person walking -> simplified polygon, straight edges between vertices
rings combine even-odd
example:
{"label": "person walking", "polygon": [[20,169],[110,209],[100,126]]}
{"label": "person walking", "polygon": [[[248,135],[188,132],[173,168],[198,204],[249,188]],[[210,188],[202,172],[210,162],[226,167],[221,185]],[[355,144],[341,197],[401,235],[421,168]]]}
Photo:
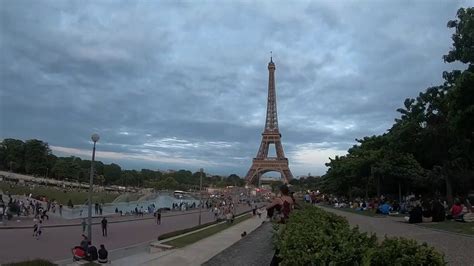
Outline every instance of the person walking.
{"label": "person walking", "polygon": [[36,238],[38,240],[42,233],[42,220],[39,220],[39,223],[35,224],[34,229],[34,235]]}
{"label": "person walking", "polygon": [[35,237],[37,232],[38,228],[39,221],[36,221],[33,227],[34,231],[33,229],[33,237]]}
{"label": "person walking", "polygon": [[159,210],[157,213],[157,224],[160,225],[161,223],[161,213]]}
{"label": "person walking", "polygon": [[59,206],[59,213],[61,217],[62,215],[63,206],[61,203]]}
{"label": "person walking", "polygon": [[107,237],[107,224],[108,222],[106,218],[104,216],[101,222],[102,228],[102,232],[103,236]]}
{"label": "person walking", "polygon": [[86,225],[86,221],[85,217],[82,221],[81,226],[82,224],[82,229],[83,233],[84,233],[86,229],[86,227],[87,223]]}

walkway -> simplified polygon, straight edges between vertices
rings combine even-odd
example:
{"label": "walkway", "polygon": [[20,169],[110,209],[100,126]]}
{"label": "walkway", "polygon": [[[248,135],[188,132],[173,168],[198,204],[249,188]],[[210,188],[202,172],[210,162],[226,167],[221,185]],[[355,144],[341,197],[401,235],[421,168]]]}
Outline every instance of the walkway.
{"label": "walkway", "polygon": [[175,265],[173,266],[201,265],[222,251],[241,239],[241,234],[245,231],[249,233],[256,229],[262,224],[263,218],[259,218],[256,216],[239,223],[225,230],[187,246],[180,248],[152,254],[145,252],[140,253],[120,259],[115,259],[111,256],[112,265],[122,266],[137,265]]}
{"label": "walkway", "polygon": [[[60,226],[56,227],[43,228],[43,234],[38,241],[32,237],[33,231],[31,227],[28,229],[8,229],[0,230],[0,239],[8,241],[0,241],[0,264],[10,262],[36,258],[42,258],[54,261],[71,258],[71,248],[79,244],[81,240],[82,226]],[[168,216],[162,216],[162,225],[157,225],[153,219],[142,219],[129,222],[111,223],[108,227],[108,237],[103,237],[99,225],[93,225],[93,241],[95,245],[104,244],[110,250],[128,247],[135,245],[146,245],[147,242],[156,240],[158,235],[177,230],[188,228],[198,224],[198,213],[192,212],[184,215]],[[202,222],[206,223],[214,220],[214,215],[209,211],[202,212]],[[240,205],[237,209],[238,213],[249,210],[249,207]]]}
{"label": "walkway", "polygon": [[448,265],[474,265],[474,254],[473,250],[474,244],[474,237],[433,230],[411,224],[405,223],[401,217],[370,217],[319,206],[327,211],[332,212],[338,215],[346,217],[350,224],[359,226],[359,229],[364,232],[376,233],[379,238],[385,235],[390,236],[399,236],[414,239],[421,243],[426,242],[445,254]]}
{"label": "walkway", "polygon": [[268,222],[263,224],[251,233],[209,260],[202,266],[222,266],[220,265],[237,266],[243,265],[250,266],[270,265],[274,253],[273,242],[273,224]]}

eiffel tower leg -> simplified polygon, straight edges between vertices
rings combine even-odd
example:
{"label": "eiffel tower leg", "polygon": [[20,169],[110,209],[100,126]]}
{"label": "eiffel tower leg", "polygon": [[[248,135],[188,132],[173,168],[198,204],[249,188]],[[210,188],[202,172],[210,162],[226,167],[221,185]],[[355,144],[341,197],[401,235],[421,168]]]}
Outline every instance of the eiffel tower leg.
{"label": "eiffel tower leg", "polygon": [[245,178],[247,184],[251,184],[252,183],[254,179],[257,174],[257,170],[252,166],[247,173],[246,177]]}
{"label": "eiffel tower leg", "polygon": [[289,169],[285,169],[282,171],[283,175],[282,173],[283,181],[286,184],[290,183],[288,182],[293,179],[293,176],[290,170]]}

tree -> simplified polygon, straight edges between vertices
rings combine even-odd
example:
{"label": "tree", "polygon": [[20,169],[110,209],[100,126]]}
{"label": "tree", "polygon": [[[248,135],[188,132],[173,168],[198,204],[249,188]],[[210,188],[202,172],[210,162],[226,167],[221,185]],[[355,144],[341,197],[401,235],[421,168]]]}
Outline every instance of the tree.
{"label": "tree", "polygon": [[366,195],[375,180],[378,195],[382,189],[392,192],[395,185],[415,188],[419,191],[433,194],[444,190],[449,202],[455,194],[465,195],[474,185],[474,68],[473,64],[474,54],[474,8],[460,8],[457,14],[457,19],[448,22],[448,27],[456,30],[453,36],[453,47],[443,59],[449,63],[457,61],[468,65],[465,70],[455,70],[443,73],[444,84],[431,87],[422,92],[415,98],[405,100],[404,107],[397,110],[401,115],[385,135],[358,140],[359,144],[349,149],[347,155],[331,159],[327,165],[329,169],[323,179],[323,186],[330,191],[348,195],[362,183],[367,184]]}
{"label": "tree", "polygon": [[156,183],[155,188],[155,189],[159,190],[168,189],[175,189],[179,188],[179,184],[173,177],[169,176]]}
{"label": "tree", "polygon": [[48,144],[40,140],[34,139],[25,141],[24,150],[25,148],[24,159],[25,163],[24,164],[26,174],[32,174],[45,175],[48,167],[48,157],[51,153],[51,151]]}
{"label": "tree", "polygon": [[[52,174],[55,178],[60,180],[67,179],[78,181],[80,181],[81,173],[81,169],[79,161],[81,159],[76,157],[70,156],[72,157],[61,157],[57,159],[53,168],[52,169]],[[84,181],[84,177],[83,180],[81,181]]]}
{"label": "tree", "polygon": [[109,165],[104,165],[103,170],[103,175],[105,176],[105,180],[106,184],[110,184],[114,183],[121,178],[121,174],[122,170],[120,166],[116,164],[113,163]]}
{"label": "tree", "polygon": [[15,172],[23,172],[24,166],[24,160],[25,144],[23,141],[15,139],[4,139],[1,144],[4,152],[4,156],[3,167],[5,169],[11,170]]}

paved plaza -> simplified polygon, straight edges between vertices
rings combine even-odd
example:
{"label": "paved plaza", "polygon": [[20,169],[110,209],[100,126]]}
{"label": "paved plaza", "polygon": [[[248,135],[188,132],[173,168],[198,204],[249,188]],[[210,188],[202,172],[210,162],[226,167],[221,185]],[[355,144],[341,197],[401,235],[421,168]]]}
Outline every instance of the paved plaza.
{"label": "paved plaza", "polygon": [[[56,261],[72,258],[71,252],[71,248],[79,244],[81,240],[82,230],[82,226],[78,225],[72,226],[63,226],[43,227],[43,234],[38,241],[32,236],[33,232],[33,228],[29,226],[18,229],[0,229],[0,264],[28,259],[41,258]],[[115,223],[109,223],[108,230],[108,237],[103,237],[101,231],[100,225],[93,225],[93,235],[92,240],[94,245],[104,244],[108,250],[112,250],[142,244],[155,240],[161,234],[191,227],[198,224],[198,212],[192,211],[180,215],[162,216],[162,225],[157,225],[154,219],[140,219],[132,221]],[[202,223],[214,221],[214,215],[208,210],[202,211]],[[241,213],[250,209],[247,205],[237,205],[237,213]],[[55,223],[59,223],[56,219]]]}
{"label": "paved plaza", "polygon": [[[201,265],[221,252],[233,247],[232,245],[240,240],[242,232],[246,231],[249,234],[257,228],[258,231],[264,219],[257,216],[255,216],[226,229],[182,248],[173,249],[157,253],[142,252],[119,259],[111,258],[112,262],[111,264],[118,266],[141,265],[167,265],[180,266]],[[246,264],[238,264],[241,265],[248,265]]]}

